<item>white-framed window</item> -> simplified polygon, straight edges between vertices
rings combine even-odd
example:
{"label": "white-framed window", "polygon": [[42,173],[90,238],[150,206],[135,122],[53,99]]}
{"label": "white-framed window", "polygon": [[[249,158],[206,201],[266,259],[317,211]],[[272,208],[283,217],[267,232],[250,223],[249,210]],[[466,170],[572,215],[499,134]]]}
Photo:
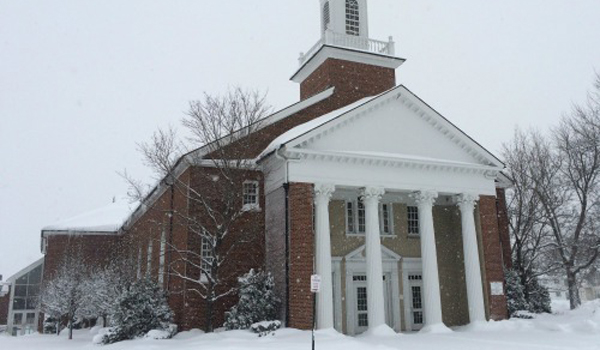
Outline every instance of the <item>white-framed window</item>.
{"label": "white-framed window", "polygon": [[418,235],[420,234],[419,225],[419,218],[418,207],[414,206],[408,206],[407,209],[407,220],[408,234],[411,235]]}
{"label": "white-framed window", "polygon": [[147,252],[147,260],[146,275],[149,276],[151,275],[152,262],[153,246],[153,242],[151,239],[148,243]]}
{"label": "white-framed window", "polygon": [[164,280],[165,269],[166,247],[166,226],[167,225],[163,224],[161,235],[159,257],[159,264],[158,281],[161,287],[163,286]]}
{"label": "white-framed window", "polygon": [[[354,201],[346,201],[345,205],[346,219],[346,232],[350,235],[364,235],[366,231],[366,215],[364,204],[359,199]],[[379,214],[380,234],[386,236],[393,235],[393,222],[392,203],[380,203],[379,208]]]}
{"label": "white-framed window", "polygon": [[140,246],[138,250],[137,265],[137,277],[138,279],[141,278],[141,274],[142,258],[142,247]]}
{"label": "white-framed window", "polygon": [[346,0],[346,34],[356,36],[360,36],[360,20],[359,5],[357,0]]}
{"label": "white-framed window", "polygon": [[259,181],[245,181],[243,184],[243,210],[253,210],[260,209],[259,200]]}
{"label": "white-framed window", "polygon": [[379,209],[380,221],[380,229],[382,235],[393,235],[393,207],[391,203],[380,203]]}
{"label": "white-framed window", "polygon": [[[214,257],[212,251],[213,248],[211,242],[211,237],[204,235],[202,238],[201,252],[201,256],[202,262],[201,261],[202,270],[208,272],[210,271],[210,268],[214,260]],[[204,279],[205,277],[203,274],[202,278]]]}
{"label": "white-framed window", "polygon": [[330,11],[330,5],[328,1],[323,5],[323,19],[322,17],[323,24],[322,22],[323,27],[323,31],[325,31],[327,30],[331,20]]}

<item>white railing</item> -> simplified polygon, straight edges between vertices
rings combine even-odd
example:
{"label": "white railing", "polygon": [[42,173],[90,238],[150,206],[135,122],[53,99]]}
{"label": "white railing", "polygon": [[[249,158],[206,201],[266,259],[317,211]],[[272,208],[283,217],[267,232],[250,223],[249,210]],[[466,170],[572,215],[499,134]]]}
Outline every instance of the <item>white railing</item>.
{"label": "white railing", "polygon": [[395,56],[395,44],[392,37],[390,36],[388,41],[380,41],[358,36],[349,35],[332,31],[333,30],[327,30],[319,41],[306,53],[300,53],[299,62],[301,66],[316,53],[323,45],[327,45],[350,48],[372,53],[374,53],[391,56]]}

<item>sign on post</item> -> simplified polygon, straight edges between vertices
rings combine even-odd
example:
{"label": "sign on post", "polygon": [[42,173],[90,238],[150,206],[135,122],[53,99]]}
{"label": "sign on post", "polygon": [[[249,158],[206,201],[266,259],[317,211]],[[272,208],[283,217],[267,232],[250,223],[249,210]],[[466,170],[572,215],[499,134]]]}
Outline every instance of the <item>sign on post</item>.
{"label": "sign on post", "polygon": [[311,276],[311,292],[314,293],[319,293],[320,291],[321,280],[321,276],[316,274],[315,274]]}

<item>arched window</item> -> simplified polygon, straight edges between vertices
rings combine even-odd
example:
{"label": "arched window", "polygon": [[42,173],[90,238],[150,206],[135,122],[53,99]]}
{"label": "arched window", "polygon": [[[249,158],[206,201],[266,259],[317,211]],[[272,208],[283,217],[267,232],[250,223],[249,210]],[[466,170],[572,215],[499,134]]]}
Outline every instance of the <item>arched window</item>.
{"label": "arched window", "polygon": [[325,31],[327,30],[330,23],[331,18],[330,15],[330,6],[328,1],[324,3],[323,10],[323,19],[322,17],[323,23],[323,31]]}
{"label": "arched window", "polygon": [[359,36],[360,34],[360,25],[359,27],[360,20],[359,5],[357,0],[346,0],[346,34],[350,35]]}

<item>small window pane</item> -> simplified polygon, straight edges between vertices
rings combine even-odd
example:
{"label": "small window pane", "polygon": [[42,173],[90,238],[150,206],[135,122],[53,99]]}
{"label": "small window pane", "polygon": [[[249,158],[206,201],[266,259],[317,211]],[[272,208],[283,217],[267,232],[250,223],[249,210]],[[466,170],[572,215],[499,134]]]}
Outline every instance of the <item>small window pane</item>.
{"label": "small window pane", "polygon": [[347,227],[347,232],[351,233],[355,233],[355,229],[354,220],[355,220],[354,213],[354,209],[353,202],[349,201],[346,203],[346,207]]}
{"label": "small window pane", "polygon": [[30,276],[28,278],[29,282],[27,283],[32,284],[38,284],[41,282],[42,266],[40,265],[31,271],[28,275]]}
{"label": "small window pane", "polygon": [[25,298],[19,298],[15,297],[13,301],[13,309],[16,310],[24,310],[25,308]]}
{"label": "small window pane", "polygon": [[391,211],[391,204],[382,204],[381,207],[381,229],[383,234],[390,235],[392,234],[392,229],[391,220],[392,216]]}
{"label": "small window pane", "polygon": [[15,291],[14,295],[17,297],[23,297],[27,296],[27,286],[25,285],[18,285],[16,286],[15,287]]}
{"label": "small window pane", "polygon": [[366,231],[366,227],[365,210],[364,205],[362,201],[358,201],[357,205],[358,209],[358,229],[359,233],[365,233]]}
{"label": "small window pane", "polygon": [[203,237],[202,240],[201,254],[202,262],[202,268],[204,271],[204,273],[209,273],[214,258],[212,254],[212,246],[208,237]]}
{"label": "small window pane", "polygon": [[38,298],[36,297],[30,297],[26,299],[26,305],[25,309],[30,310],[34,310],[37,308],[38,304]]}
{"label": "small window pane", "polygon": [[419,224],[418,207],[414,206],[408,206],[407,209],[408,230],[408,234],[417,235],[419,234]]}
{"label": "small window pane", "polygon": [[358,313],[358,323],[359,327],[368,327],[368,314],[364,313],[360,313],[359,315]]}
{"label": "small window pane", "polygon": [[16,280],[16,284],[24,285],[28,283],[28,277],[26,273],[25,275],[24,275],[20,277]]}
{"label": "small window pane", "polygon": [[13,325],[18,326],[22,325],[23,315],[22,313],[15,313],[13,317]]}
{"label": "small window pane", "polygon": [[39,294],[40,286],[38,285],[29,285],[27,289],[27,295],[30,297],[34,296],[38,296]]}
{"label": "small window pane", "polygon": [[256,182],[245,182],[243,185],[243,204],[246,205],[257,205],[258,203],[258,183]]}
{"label": "small window pane", "polygon": [[346,34],[356,36],[360,36],[360,28],[359,24],[360,20],[359,7],[357,0],[346,0]]}
{"label": "small window pane", "polygon": [[367,311],[367,291],[366,287],[360,287],[358,288],[357,289],[357,310],[360,311]]}

